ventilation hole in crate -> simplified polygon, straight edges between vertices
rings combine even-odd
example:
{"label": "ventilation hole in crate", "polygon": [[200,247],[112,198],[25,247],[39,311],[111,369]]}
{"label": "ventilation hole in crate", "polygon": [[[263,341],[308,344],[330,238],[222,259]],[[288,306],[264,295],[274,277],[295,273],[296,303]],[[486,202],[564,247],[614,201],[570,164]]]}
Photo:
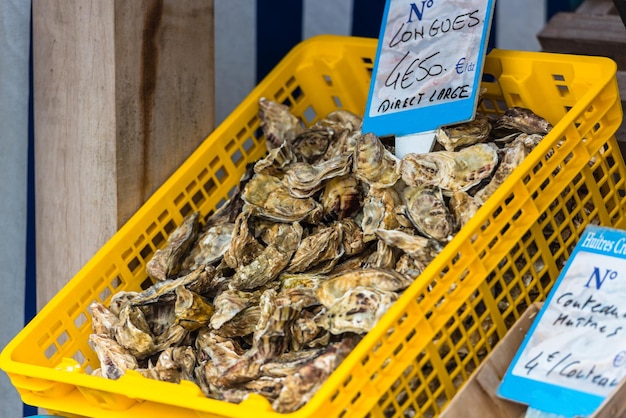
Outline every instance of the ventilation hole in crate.
{"label": "ventilation hole in crate", "polygon": [[193,212],[193,208],[191,206],[189,202],[187,202],[180,210],[180,214],[184,217],[186,217]]}
{"label": "ventilation hole in crate", "polygon": [[361,396],[361,392],[357,392],[355,396],[351,399],[351,403],[353,404],[357,402],[360,398]]}
{"label": "ventilation hole in crate", "polygon": [[149,257],[152,253],[152,247],[149,245],[147,245],[143,247],[140,252],[140,255],[143,259],[144,260],[148,259]]}
{"label": "ventilation hole in crate", "polygon": [[594,133],[598,131],[599,129],[600,131],[601,125],[599,122],[595,124],[592,129]]}
{"label": "ventilation hole in crate", "polygon": [[331,402],[335,401],[339,395],[339,391],[336,391],[331,395],[330,400]]}
{"label": "ventilation hole in crate", "polygon": [[507,110],[508,110],[508,106],[506,102],[503,100],[496,100],[497,107],[499,111],[503,113]]}
{"label": "ventilation hole in crate", "polygon": [[44,351],[44,355],[45,355],[47,359],[51,359],[58,351],[56,346],[53,344],[52,344]]}
{"label": "ventilation hole in crate", "polygon": [[[240,142],[242,138],[248,134],[248,130],[245,128],[241,128],[237,134],[238,135],[235,135]],[[229,151],[234,147],[230,147],[225,151]],[[233,143],[233,146],[236,144],[237,143]]]}
{"label": "ventilation hole in crate", "polygon": [[282,101],[282,104],[288,107],[289,108],[293,107],[292,106],[292,103],[290,99],[288,97],[286,98]]}
{"label": "ventilation hole in crate", "polygon": [[78,364],[82,366],[85,364],[86,358],[80,349],[71,357],[78,363]]}
{"label": "ventilation hole in crate", "polygon": [[264,135],[262,128],[258,127],[253,133],[254,138],[258,141],[261,141]]}
{"label": "ventilation hole in crate", "polygon": [[176,229],[176,225],[173,219],[170,219],[164,226],[163,228],[166,234],[168,235]]}
{"label": "ventilation hole in crate", "polygon": [[332,86],[333,85],[332,78],[328,75],[322,75],[323,79],[328,86]]}
{"label": "ventilation hole in crate", "polygon": [[312,106],[310,106],[304,111],[304,115],[303,115],[306,120],[307,124],[311,124],[315,119],[317,116],[316,112],[315,111]]}
{"label": "ventilation hole in crate", "polygon": [[490,99],[486,98],[483,98],[481,102],[481,105],[482,109],[490,113],[493,113],[496,109],[494,102]]}
{"label": "ventilation hole in crate", "polygon": [[156,249],[157,248],[158,248],[161,243],[165,241],[165,239],[162,233],[160,232],[159,232],[153,237],[152,242]]}
{"label": "ventilation hole in crate", "polygon": [[198,209],[201,205],[205,200],[205,197],[203,193],[201,191],[197,191],[192,197],[192,201]]}
{"label": "ventilation hole in crate", "polygon": [[558,74],[552,74],[552,76],[553,80],[558,81],[565,81],[565,79],[564,75]]}
{"label": "ventilation hole in crate", "polygon": [[403,350],[404,346],[403,344],[400,344],[394,349],[393,354],[395,356],[396,356]]}
{"label": "ventilation hole in crate", "polygon": [[219,182],[222,183],[228,177],[228,173],[226,169],[222,166],[215,172],[215,175]]}
{"label": "ventilation hole in crate", "polygon": [[297,86],[292,90],[291,95],[295,101],[296,102],[297,102],[302,98],[303,94],[303,92],[299,85]]}
{"label": "ventilation hole in crate", "polygon": [[140,285],[141,289],[144,290],[148,289],[149,288],[154,284],[151,278],[149,277],[147,277]]}
{"label": "ventilation hole in crate", "polygon": [[391,417],[395,416],[397,411],[395,407],[392,403],[389,403],[383,412],[385,417]]}
{"label": "ventilation hole in crate", "polygon": [[240,150],[238,149],[232,154],[231,155],[231,160],[235,166],[239,166],[243,159],[243,156]]}
{"label": "ventilation hole in crate", "polygon": [[111,290],[107,287],[106,287],[99,293],[98,297],[100,301],[104,301],[112,294]]}
{"label": "ventilation hole in crate", "polygon": [[216,206],[217,209],[218,207],[218,209],[226,203],[227,201],[227,200],[223,198],[219,200]]}
{"label": "ventilation hole in crate", "polygon": [[210,195],[215,191],[216,187],[215,181],[213,179],[209,179],[204,185],[203,187],[206,192]]}
{"label": "ventilation hole in crate", "polygon": [[273,96],[275,101],[280,102],[280,97],[283,97],[285,93],[285,91],[282,87],[280,88],[279,88]]}
{"label": "ventilation hole in crate", "polygon": [[345,409],[343,409],[338,416],[338,418],[344,418],[346,416],[347,412],[347,410]]}
{"label": "ventilation hole in crate", "polygon": [[570,95],[570,91],[568,87],[565,85],[561,85],[557,84],[556,86],[559,93],[561,97],[567,97]]}
{"label": "ventilation hole in crate", "polygon": [[339,97],[337,96],[332,96],[336,107],[338,108],[342,108],[343,106]]}
{"label": "ventilation hole in crate", "polygon": [[250,154],[251,151],[255,149],[255,145],[252,139],[253,138],[248,137],[242,144],[242,147],[244,151],[246,154]]}
{"label": "ventilation hole in crate", "polygon": [[483,72],[481,80],[486,83],[491,83],[496,82],[497,79],[495,75],[489,73]]}
{"label": "ventilation hole in crate", "polygon": [[405,340],[407,343],[416,335],[416,331],[415,329],[411,329],[405,338]]}
{"label": "ventilation hole in crate", "polygon": [[231,139],[226,144],[224,148],[227,151],[225,152],[230,152],[230,150],[234,147],[236,143],[235,140]]}
{"label": "ventilation hole in crate", "polygon": [[80,329],[88,320],[87,315],[86,317],[85,313],[81,312],[74,320],[74,326],[78,329]]}
{"label": "ventilation hole in crate", "polygon": [[511,103],[514,106],[518,106],[522,107],[524,104],[524,102],[522,100],[520,95],[516,93],[512,93],[509,95]]}

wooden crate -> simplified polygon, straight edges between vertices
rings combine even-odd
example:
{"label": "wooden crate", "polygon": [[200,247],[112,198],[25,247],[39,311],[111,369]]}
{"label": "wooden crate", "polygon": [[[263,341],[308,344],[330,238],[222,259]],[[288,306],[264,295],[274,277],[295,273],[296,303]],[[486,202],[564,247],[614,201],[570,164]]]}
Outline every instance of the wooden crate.
{"label": "wooden crate", "polygon": [[[617,77],[622,101],[622,107],[626,109],[626,28],[612,0],[586,0],[573,12],[563,12],[555,14],[539,33],[537,37],[543,51],[585,55],[596,55],[609,57],[617,63],[618,67]],[[626,123],[623,122],[616,135],[623,153],[626,151]]]}

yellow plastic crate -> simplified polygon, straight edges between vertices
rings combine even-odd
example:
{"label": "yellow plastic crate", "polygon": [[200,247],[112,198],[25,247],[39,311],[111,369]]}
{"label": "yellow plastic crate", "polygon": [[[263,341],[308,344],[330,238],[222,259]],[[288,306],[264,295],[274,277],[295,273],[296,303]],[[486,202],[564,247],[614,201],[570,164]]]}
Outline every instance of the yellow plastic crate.
{"label": "yellow plastic crate", "polygon": [[[554,124],[553,130],[425,270],[302,409],[288,415],[292,417],[437,416],[531,302],[544,299],[586,224],[593,223],[626,228],[626,169],[614,136],[622,117],[614,62],[606,58],[495,50],[486,58],[484,86],[488,89],[481,111],[500,114],[511,106],[527,106]],[[206,216],[224,202],[237,184],[247,163],[258,159],[266,152],[258,118],[258,99],[263,96],[288,104],[308,124],[340,106],[362,115],[365,106],[377,40],[351,37],[321,36],[301,43],[270,73],[151,198],[5,348],[0,357],[0,367],[7,372],[25,402],[66,416],[113,417],[166,416],[187,417],[280,417],[263,398],[254,397],[238,405],[205,398],[198,387],[188,382],[173,384],[146,379],[131,372],[115,382],[87,374],[100,364],[87,343],[91,328],[88,306],[95,300],[107,303],[114,292],[136,291],[152,284],[145,272],[146,263],[185,216],[197,210]]]}

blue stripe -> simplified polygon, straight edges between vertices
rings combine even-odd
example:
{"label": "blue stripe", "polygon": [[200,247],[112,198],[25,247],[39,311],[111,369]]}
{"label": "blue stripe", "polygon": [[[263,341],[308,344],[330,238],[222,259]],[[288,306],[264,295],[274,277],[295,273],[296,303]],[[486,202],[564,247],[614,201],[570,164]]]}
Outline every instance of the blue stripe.
{"label": "blue stripe", "polygon": [[258,82],[262,80],[294,46],[302,40],[303,4],[302,0],[257,0],[257,35],[256,39],[257,55],[256,78]]}
{"label": "blue stripe", "polygon": [[351,32],[353,36],[367,37],[374,38],[378,38],[379,36],[383,13],[386,1],[384,0],[359,0],[357,5],[356,0],[352,12],[352,28]]}
{"label": "blue stripe", "polygon": [[[34,154],[34,144],[33,73],[33,66],[32,5],[31,3],[30,26],[29,67],[29,89],[28,112],[28,144],[27,167],[27,201],[26,248],[25,285],[24,312],[24,324],[28,323],[35,315],[37,311],[36,263],[36,239],[35,226],[36,222],[35,209],[35,186],[34,173],[35,169]],[[23,409],[23,415],[26,416],[37,414],[38,408],[24,404]]]}

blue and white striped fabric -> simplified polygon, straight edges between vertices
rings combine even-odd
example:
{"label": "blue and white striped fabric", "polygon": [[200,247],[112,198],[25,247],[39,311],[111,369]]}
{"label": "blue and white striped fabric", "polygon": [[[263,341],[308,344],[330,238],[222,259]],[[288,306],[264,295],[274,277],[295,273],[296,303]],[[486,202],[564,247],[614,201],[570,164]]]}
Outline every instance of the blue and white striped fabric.
{"label": "blue and white striped fabric", "polygon": [[[245,98],[250,91],[278,62],[297,43],[319,33],[373,37],[378,36],[385,0],[215,0],[215,52],[216,74],[216,121],[220,122]],[[540,46],[535,36],[545,24],[549,16],[560,10],[572,10],[581,0],[496,0],[490,46],[507,49],[537,51]]]}

